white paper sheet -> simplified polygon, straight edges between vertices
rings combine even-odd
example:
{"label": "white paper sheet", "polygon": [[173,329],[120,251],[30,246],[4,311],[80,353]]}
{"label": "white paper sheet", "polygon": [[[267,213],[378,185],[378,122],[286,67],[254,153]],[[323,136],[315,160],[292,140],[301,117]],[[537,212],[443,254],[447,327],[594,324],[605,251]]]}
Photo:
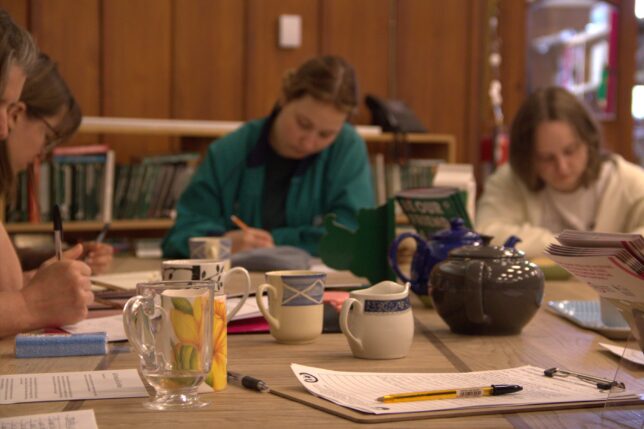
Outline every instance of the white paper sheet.
{"label": "white paper sheet", "polygon": [[605,343],[599,343],[600,346],[614,354],[627,360],[636,363],[640,365],[644,365],[644,353],[640,350],[628,348],[624,351],[624,347],[618,346],[613,345]]}
{"label": "white paper sheet", "polygon": [[[244,304],[237,313],[231,320],[240,320],[262,316],[257,304],[256,300],[254,296],[250,296],[245,302]],[[229,311],[235,307],[242,298],[228,298],[226,302],[227,311]],[[266,295],[262,297],[263,305],[268,309],[268,298]]]}
{"label": "white paper sheet", "polygon": [[[112,370],[50,373],[24,374],[4,375],[0,376],[0,404],[55,401],[137,397],[147,397],[148,393],[136,369],[127,369],[123,370]],[[213,392],[211,388],[203,382],[198,389],[199,393]]]}
{"label": "white paper sheet", "polygon": [[123,326],[123,317],[121,313],[116,315],[96,318],[86,319],[72,325],[63,326],[62,329],[73,334],[101,332],[106,332],[108,340],[108,342],[122,341],[127,340]]}
{"label": "white paper sheet", "polygon": [[81,410],[53,413],[30,415],[16,417],[0,418],[0,429],[94,429],[98,429],[95,417],[94,411],[90,409],[88,410]]}
{"label": "white paper sheet", "polygon": [[[372,414],[387,414],[481,407],[586,401],[601,401],[607,399],[607,393],[601,392],[594,386],[574,378],[550,378],[543,375],[543,369],[529,366],[500,370],[463,373],[386,373],[340,372],[305,366],[293,363],[291,368],[300,382],[310,393],[345,407]],[[389,394],[440,389],[450,389],[489,386],[493,384],[518,384],[524,388],[521,392],[497,396],[390,403],[378,402],[377,398]],[[629,391],[618,394],[612,393],[611,398],[636,395]]]}

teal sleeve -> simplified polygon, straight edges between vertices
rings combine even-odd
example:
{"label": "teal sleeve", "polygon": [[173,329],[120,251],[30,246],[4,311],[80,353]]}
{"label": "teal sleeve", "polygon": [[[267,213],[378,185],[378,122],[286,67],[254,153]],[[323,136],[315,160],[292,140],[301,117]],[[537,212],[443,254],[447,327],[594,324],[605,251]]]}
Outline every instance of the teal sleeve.
{"label": "teal sleeve", "polygon": [[[324,217],[333,212],[336,216],[336,221],[352,229],[357,229],[357,214],[360,209],[374,207],[375,201],[370,168],[365,143],[351,127],[347,125],[342,137],[329,152],[323,189],[319,189],[317,197],[324,201],[324,210],[317,218],[315,223],[321,225]],[[314,256],[318,255],[318,245],[326,230],[321,226],[311,225],[302,226],[277,228],[271,231],[276,245],[291,245],[303,248]]]}
{"label": "teal sleeve", "polygon": [[205,159],[198,168],[189,184],[178,201],[176,222],[164,238],[162,245],[163,256],[167,258],[189,258],[189,246],[188,242],[190,237],[207,236],[222,234],[226,231],[226,223],[222,214],[221,199],[221,190],[217,183],[215,173],[216,169],[214,152],[210,149]]}

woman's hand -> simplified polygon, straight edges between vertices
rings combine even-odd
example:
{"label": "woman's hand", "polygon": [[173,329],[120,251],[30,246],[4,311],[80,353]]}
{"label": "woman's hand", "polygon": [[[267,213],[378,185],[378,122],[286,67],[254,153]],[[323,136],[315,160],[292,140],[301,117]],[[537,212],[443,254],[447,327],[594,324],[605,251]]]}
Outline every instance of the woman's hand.
{"label": "woman's hand", "polygon": [[108,244],[96,242],[87,242],[82,244],[85,250],[84,254],[85,262],[89,265],[92,270],[92,274],[100,274],[106,272],[109,268],[113,259],[113,247]]}
{"label": "woman's hand", "polygon": [[[63,252],[62,257],[65,260],[71,260],[84,259],[86,264],[91,268],[92,274],[99,274],[107,271],[113,259],[113,247],[107,244],[94,242],[81,243],[77,244]],[[49,265],[57,261],[57,257],[53,257],[45,261],[41,266],[41,268]]]}
{"label": "woman's hand", "polygon": [[93,302],[94,296],[91,290],[90,276],[92,271],[87,264],[76,260],[62,260],[43,264],[30,281],[21,292],[27,307],[29,325],[34,327],[59,326],[75,323],[85,318],[87,314],[87,306]]}
{"label": "woman's hand", "polygon": [[224,236],[231,239],[232,243],[232,253],[233,253],[260,248],[267,248],[274,247],[273,237],[268,231],[256,228],[249,227],[244,229],[229,231]]}

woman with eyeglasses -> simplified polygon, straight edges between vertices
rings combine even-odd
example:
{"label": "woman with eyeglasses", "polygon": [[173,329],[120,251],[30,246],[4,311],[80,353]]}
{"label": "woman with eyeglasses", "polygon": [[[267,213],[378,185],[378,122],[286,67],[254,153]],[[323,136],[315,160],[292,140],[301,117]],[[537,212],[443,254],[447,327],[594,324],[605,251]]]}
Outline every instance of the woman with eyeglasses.
{"label": "woman with eyeglasses", "polygon": [[[19,102],[15,104],[11,111],[12,129],[7,141],[10,162],[15,172],[23,170],[37,157],[44,158],[48,156],[55,146],[71,137],[79,127],[82,117],[80,108],[57,69],[56,65],[46,54],[41,53],[35,69],[29,76],[24,86]],[[112,260],[113,249],[109,244],[89,242],[83,244],[83,257],[95,274],[106,271]],[[51,251],[29,248],[18,250],[23,269],[28,270],[38,267],[43,261],[52,256]],[[76,253],[72,247],[70,255]]]}
{"label": "woman with eyeglasses", "polygon": [[560,87],[547,87],[537,91],[527,98],[518,112],[511,126],[510,163],[498,169],[488,180],[478,206],[476,225],[478,232],[495,236],[496,240],[503,240],[512,233],[523,240],[518,246],[530,257],[540,256],[548,244],[555,241],[554,235],[565,229],[605,232],[644,233],[644,170],[616,155],[602,153],[600,130],[591,115],[574,95]]}
{"label": "woman with eyeglasses", "polygon": [[[17,333],[50,326],[59,326],[76,322],[86,317],[88,304],[94,301],[90,281],[92,270],[89,265],[78,259],[83,257],[84,246],[79,244],[67,250],[60,261],[53,258],[45,262],[35,271],[23,273],[15,250],[3,226],[0,222],[0,312],[3,316],[0,322],[0,337]],[[80,109],[60,75],[54,63],[44,54],[40,54],[33,69],[29,71],[20,100],[11,107],[9,114],[10,133],[7,139],[0,141],[0,196],[6,197],[11,190],[16,173],[26,168],[35,158],[43,156],[54,145],[70,136],[79,127],[81,116]],[[90,254],[90,261],[97,256]],[[111,247],[108,254],[111,260]]]}

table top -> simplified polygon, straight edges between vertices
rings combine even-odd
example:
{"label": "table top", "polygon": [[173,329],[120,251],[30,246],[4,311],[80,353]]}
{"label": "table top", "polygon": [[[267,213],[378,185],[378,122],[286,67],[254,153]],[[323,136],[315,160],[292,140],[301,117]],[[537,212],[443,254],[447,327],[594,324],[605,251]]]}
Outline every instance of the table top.
{"label": "table top", "polygon": [[[598,343],[611,341],[591,331],[582,329],[544,309],[548,300],[575,299],[596,299],[596,293],[584,283],[570,282],[547,282],[544,305],[519,336],[467,336],[453,334],[432,308],[428,309],[414,296],[412,302],[415,321],[415,336],[409,355],[403,359],[387,360],[365,360],[353,358],[343,334],[324,334],[316,342],[306,345],[278,345],[269,334],[228,335],[228,366],[230,370],[255,376],[275,387],[293,385],[295,380],[290,368],[291,362],[335,370],[380,372],[456,372],[501,369],[529,364],[545,368],[556,366],[609,378],[614,377],[644,393],[644,367],[625,362],[620,365],[618,358],[600,350]],[[360,425],[302,404],[269,394],[251,391],[230,384],[225,391],[203,395],[211,404],[203,409],[187,412],[156,412],[143,409],[141,398],[33,403],[0,406],[0,416],[4,417],[82,409],[94,409],[99,427],[119,428],[136,426],[140,428],[197,427],[347,427]],[[574,427],[640,427],[644,419],[644,409],[640,406],[612,406],[607,407],[422,420],[378,424],[378,427],[462,428],[466,427],[487,428],[524,427],[537,428]],[[5,374],[135,368],[138,360],[126,343],[112,343],[110,353],[105,356],[35,359],[15,359],[13,338],[0,340],[0,373]],[[147,269],[144,264],[135,269]]]}

